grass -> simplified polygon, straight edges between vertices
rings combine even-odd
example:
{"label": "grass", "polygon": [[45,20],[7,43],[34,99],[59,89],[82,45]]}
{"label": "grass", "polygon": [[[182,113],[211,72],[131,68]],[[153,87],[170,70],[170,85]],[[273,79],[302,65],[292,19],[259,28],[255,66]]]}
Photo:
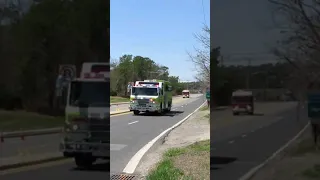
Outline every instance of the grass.
{"label": "grass", "polygon": [[293,147],[291,149],[289,153],[290,156],[299,156],[304,155],[308,153],[318,153],[315,147],[314,146],[313,139],[311,138],[307,138],[305,139],[304,139],[299,142]]}
{"label": "grass", "polygon": [[36,113],[20,111],[2,111],[1,109],[0,114],[0,131],[9,132],[7,131],[24,130],[28,130],[45,128],[49,128],[58,127],[62,126],[64,121],[64,117],[54,117],[45,115],[41,115]]}
{"label": "grass", "polygon": [[159,163],[155,169],[148,174],[147,180],[161,180],[165,179],[172,180],[197,180],[210,179],[210,139],[205,141],[201,141],[186,147],[182,148],[173,148],[168,150],[163,156],[163,160]]}
{"label": "grass", "polygon": [[[307,161],[309,160],[304,158],[305,157],[311,157],[315,159],[319,158],[319,152],[314,145],[313,140],[309,135],[307,136],[310,138],[304,138],[302,139],[293,147],[289,151],[288,155],[292,157],[298,157],[303,158]],[[320,179],[320,164],[315,164],[311,162],[310,163],[309,168],[302,170],[300,175],[308,179]]]}
{"label": "grass", "polygon": [[129,102],[129,98],[115,96],[111,96],[110,99],[110,103],[114,103],[125,102]]}
{"label": "grass", "polygon": [[200,111],[204,111],[209,110],[209,107],[208,106],[204,106],[200,108]]}
{"label": "grass", "polygon": [[320,179],[320,164],[315,164],[313,167],[304,171],[303,171],[302,175],[311,179]]}

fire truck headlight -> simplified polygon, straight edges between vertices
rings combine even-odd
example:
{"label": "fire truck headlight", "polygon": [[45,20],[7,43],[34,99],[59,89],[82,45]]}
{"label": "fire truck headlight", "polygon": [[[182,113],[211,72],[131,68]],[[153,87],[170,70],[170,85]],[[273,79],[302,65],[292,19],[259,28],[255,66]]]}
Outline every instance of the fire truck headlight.
{"label": "fire truck headlight", "polygon": [[78,124],[77,126],[76,124],[72,126],[72,128],[74,131],[78,130],[79,126],[78,128]]}

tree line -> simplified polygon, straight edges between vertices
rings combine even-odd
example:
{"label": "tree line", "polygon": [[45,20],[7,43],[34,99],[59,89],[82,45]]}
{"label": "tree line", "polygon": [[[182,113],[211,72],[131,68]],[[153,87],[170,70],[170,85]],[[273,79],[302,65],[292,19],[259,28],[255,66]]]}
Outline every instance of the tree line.
{"label": "tree line", "polygon": [[20,4],[12,4],[0,8],[0,82],[1,86],[0,93],[0,108],[13,109],[20,108],[32,111],[37,111],[41,108],[52,108],[54,105],[55,87],[55,83],[58,73],[59,64],[75,64],[79,70],[83,62],[109,62],[109,15],[110,13],[107,1],[101,0],[88,1],[88,0],[45,0],[32,4],[28,11],[24,12]]}
{"label": "tree line", "polygon": [[168,67],[157,63],[153,60],[148,57],[139,56],[135,56],[127,54],[122,56],[118,59],[111,62],[111,73],[110,77],[111,87],[111,96],[129,96],[127,89],[129,82],[142,81],[148,79],[158,79],[165,80],[170,82],[172,86],[174,95],[181,94],[183,89],[190,88],[195,89],[199,89],[199,83],[195,82],[190,84],[184,83],[179,83],[179,76],[170,76]]}
{"label": "tree line", "polygon": [[237,65],[225,66],[219,61],[221,56],[220,52],[222,47],[217,47],[212,49],[211,56],[212,60],[211,73],[212,71],[211,78],[213,79],[212,90],[214,103],[218,106],[223,105],[228,105],[230,102],[231,95],[233,91],[240,89],[258,89],[262,90],[273,89],[285,89],[289,90],[293,92],[296,90],[295,82],[292,76],[292,65],[286,61],[275,63],[268,63],[252,66]]}

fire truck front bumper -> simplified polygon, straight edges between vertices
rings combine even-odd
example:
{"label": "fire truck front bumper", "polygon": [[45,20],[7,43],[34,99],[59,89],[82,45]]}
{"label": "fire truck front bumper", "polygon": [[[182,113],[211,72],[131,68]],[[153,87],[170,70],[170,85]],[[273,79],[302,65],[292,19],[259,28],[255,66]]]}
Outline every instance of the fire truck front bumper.
{"label": "fire truck front bumper", "polygon": [[148,112],[156,112],[160,110],[160,105],[156,104],[152,104],[150,103],[148,104],[143,105],[135,104],[130,104],[129,108],[131,112],[132,111]]}
{"label": "fire truck front bumper", "polygon": [[62,141],[59,148],[65,157],[73,157],[78,154],[89,154],[95,157],[104,158],[109,157],[110,153],[110,147],[109,143],[85,142],[70,142]]}

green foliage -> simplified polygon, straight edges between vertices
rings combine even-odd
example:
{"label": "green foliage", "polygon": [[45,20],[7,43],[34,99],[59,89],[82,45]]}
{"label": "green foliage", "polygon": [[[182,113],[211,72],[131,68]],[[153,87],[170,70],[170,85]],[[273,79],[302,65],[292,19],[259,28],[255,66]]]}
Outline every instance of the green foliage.
{"label": "green foliage", "polygon": [[287,83],[286,85],[285,82],[289,82],[289,78],[290,64],[286,63],[268,64],[263,64],[249,67],[240,65],[236,66],[220,66],[218,61],[220,54],[220,46],[211,50],[211,74],[212,86],[211,92],[215,105],[228,105],[230,102],[230,98],[233,91],[239,89],[246,89],[247,84],[246,84],[248,76],[250,84],[249,87],[251,89],[282,88],[287,87]]}
{"label": "green foliage", "polygon": [[153,79],[157,79],[166,80],[172,83],[173,91],[173,95],[181,94],[182,90],[185,88],[185,84],[179,82],[179,76],[169,76],[169,68],[165,66],[156,63],[151,59],[147,57],[140,56],[126,55],[122,55],[118,61],[112,63],[111,67],[113,68],[111,75],[111,89],[112,87],[111,93],[112,95],[123,96],[127,96],[127,86],[129,82],[134,82],[140,80]]}
{"label": "green foliage", "polygon": [[[0,37],[1,41],[0,48],[0,59],[6,60],[0,62],[1,74],[0,83],[7,92],[2,93],[20,98],[24,108],[31,110],[35,110],[43,106],[52,106],[55,82],[57,76],[59,64],[75,64],[79,70],[83,62],[105,62],[109,61],[109,49],[108,45],[109,39],[107,31],[109,23],[108,20],[109,11],[108,2],[101,0],[90,1],[84,0],[75,0],[71,1],[65,0],[45,0],[40,3],[32,6],[27,13],[18,18],[7,12],[4,18],[9,18],[12,20],[10,24],[0,26]],[[16,7],[10,10],[15,13]]]}

